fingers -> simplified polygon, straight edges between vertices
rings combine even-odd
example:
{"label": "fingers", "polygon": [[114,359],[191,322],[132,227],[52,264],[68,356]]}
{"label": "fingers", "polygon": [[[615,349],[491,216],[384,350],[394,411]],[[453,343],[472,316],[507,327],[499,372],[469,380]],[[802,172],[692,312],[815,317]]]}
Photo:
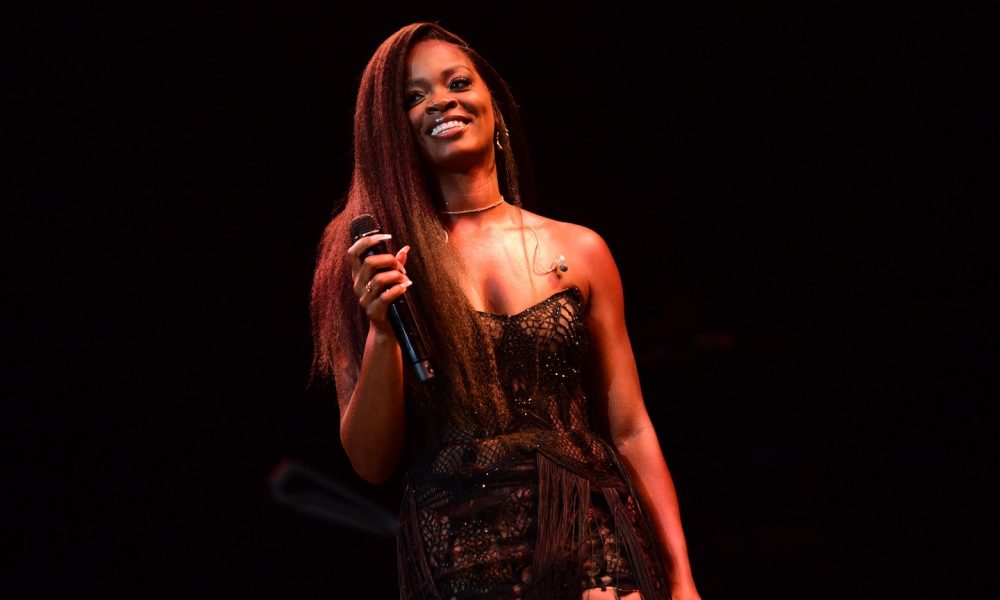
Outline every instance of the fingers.
{"label": "fingers", "polygon": [[[408,279],[395,284],[391,284],[388,288],[382,291],[376,298],[374,295],[365,308],[367,314],[372,323],[381,328],[388,330],[392,327],[387,320],[387,316],[388,307],[396,300],[405,293],[406,289],[412,285],[412,281]],[[361,304],[365,304],[364,299]]]}
{"label": "fingers", "polygon": [[376,234],[359,238],[348,250],[348,254],[354,259],[360,261],[360,256],[371,247],[381,242],[391,239],[391,234]]}
{"label": "fingers", "polygon": [[378,298],[373,304],[378,304],[377,308],[381,310],[383,314],[388,308],[390,304],[404,294],[407,289],[414,283],[408,279],[407,280],[390,287],[381,293]]}
{"label": "fingers", "polygon": [[[352,272],[356,278],[364,262],[363,255],[376,245],[382,243],[391,238],[391,234],[376,234],[369,236],[360,238],[348,248],[348,254]],[[392,256],[390,255],[376,254],[375,256]]]}
{"label": "fingers", "polygon": [[362,307],[375,325],[388,328],[386,313],[389,305],[401,296],[412,283],[406,275],[405,263],[412,248],[408,245],[403,247],[395,254],[376,254],[362,258],[372,247],[391,238],[390,234],[376,234],[359,239],[347,249],[354,279],[354,290]]}
{"label": "fingers", "polygon": [[355,274],[354,283],[354,290],[360,299],[366,293],[371,294],[372,289],[379,290],[391,282],[397,282],[406,279],[405,270],[394,256],[386,254],[367,257],[362,264],[360,270]]}
{"label": "fingers", "polygon": [[374,275],[370,281],[364,284],[364,290],[369,299],[373,299],[392,286],[409,280],[409,278],[399,270],[382,271]]}
{"label": "fingers", "polygon": [[406,272],[404,266],[408,257],[409,252],[411,248],[408,244],[402,248],[396,253],[396,258],[399,262],[401,266],[400,269],[405,275]]}
{"label": "fingers", "polygon": [[[360,297],[366,291],[366,287],[369,282],[373,281],[378,274],[385,272],[407,273],[402,262],[395,256],[388,254],[378,254],[366,257],[363,261],[352,266],[355,293]],[[372,282],[372,286],[377,285]],[[406,253],[402,254],[405,258]]]}
{"label": "fingers", "polygon": [[372,279],[378,273],[383,271],[392,270],[402,271],[402,264],[391,254],[371,255],[363,260],[355,274],[355,279],[363,284]]}

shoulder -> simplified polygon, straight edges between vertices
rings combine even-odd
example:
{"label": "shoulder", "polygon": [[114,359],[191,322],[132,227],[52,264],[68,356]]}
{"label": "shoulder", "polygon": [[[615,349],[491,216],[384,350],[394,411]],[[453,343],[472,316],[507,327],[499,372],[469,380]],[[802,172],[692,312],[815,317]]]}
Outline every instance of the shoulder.
{"label": "shoulder", "polygon": [[598,259],[611,260],[610,250],[604,239],[595,231],[587,227],[580,225],[548,218],[526,210],[522,210],[525,225],[533,227],[553,244],[568,250],[565,254],[569,257],[569,253],[588,260]]}
{"label": "shoulder", "polygon": [[570,279],[564,283],[580,288],[585,297],[585,304],[589,304],[591,299],[610,289],[620,289],[620,280],[618,270],[609,246],[599,233],[587,227],[573,223],[554,220],[524,210],[525,225],[529,225],[537,230],[540,236],[560,254],[565,256],[567,261],[571,265],[569,273]]}

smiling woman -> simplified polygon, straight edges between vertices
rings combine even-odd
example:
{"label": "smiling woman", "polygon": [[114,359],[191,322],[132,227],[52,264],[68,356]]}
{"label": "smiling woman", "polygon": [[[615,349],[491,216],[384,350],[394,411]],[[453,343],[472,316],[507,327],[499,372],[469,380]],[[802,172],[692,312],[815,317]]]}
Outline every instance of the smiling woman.
{"label": "smiling woman", "polygon": [[410,68],[411,78],[407,83],[408,91],[406,96],[409,120],[425,157],[439,169],[460,174],[477,165],[478,157],[491,154],[494,134],[497,129],[490,92],[467,55],[454,45],[440,40],[427,40],[416,44],[410,54]]}
{"label": "smiling woman", "polygon": [[[596,233],[580,226],[556,221],[522,210],[518,158],[527,156],[516,105],[500,75],[461,39],[434,24],[418,23],[403,28],[381,44],[363,73],[355,117],[355,166],[346,205],[327,227],[320,248],[313,287],[314,375],[336,381],[342,443],[358,474],[370,482],[385,482],[405,455],[408,466],[397,541],[401,598],[619,598],[697,599],[672,481],[644,405],[624,321],[621,281],[609,249]],[[400,348],[387,315],[389,305],[404,295],[423,329],[440,374],[427,385],[403,367]],[[348,222],[367,212],[404,244],[396,254],[364,255],[388,235],[349,238]]]}

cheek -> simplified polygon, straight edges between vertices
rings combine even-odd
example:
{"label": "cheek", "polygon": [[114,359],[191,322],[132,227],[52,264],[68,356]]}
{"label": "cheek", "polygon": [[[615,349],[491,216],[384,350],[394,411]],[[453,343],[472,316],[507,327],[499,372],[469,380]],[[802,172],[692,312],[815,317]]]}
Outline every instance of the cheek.
{"label": "cheek", "polygon": [[408,115],[408,119],[411,131],[415,134],[414,135],[419,137],[420,129],[421,122],[418,116],[411,111]]}

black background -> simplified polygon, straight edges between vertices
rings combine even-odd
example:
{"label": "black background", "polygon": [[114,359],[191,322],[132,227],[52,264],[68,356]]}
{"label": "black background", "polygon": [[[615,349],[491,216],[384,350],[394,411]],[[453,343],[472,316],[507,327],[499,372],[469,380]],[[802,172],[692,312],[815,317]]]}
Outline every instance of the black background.
{"label": "black background", "polygon": [[394,543],[296,514],[270,500],[267,476],[284,460],[303,463],[395,512],[400,483],[373,488],[354,475],[338,443],[336,400],[306,388],[310,349],[308,299],[315,245],[350,176],[352,112],[357,79],[377,44],[407,22],[433,19],[467,39],[506,77],[523,108],[540,194],[540,213],[592,227],[608,240],[623,275],[629,325],[645,397],[679,491],[695,576],[704,598],[985,597],[994,584],[996,507],[988,445],[995,426],[998,297],[994,223],[985,215],[996,198],[996,98],[989,93],[991,26],[980,14],[866,7],[694,3],[657,9],[611,5],[317,6],[254,8],[235,4],[65,12],[39,6],[12,16],[10,144],[15,151],[8,259],[13,301],[9,440],[18,468],[10,471],[14,596],[94,590],[112,596],[392,598],[396,593]]}

